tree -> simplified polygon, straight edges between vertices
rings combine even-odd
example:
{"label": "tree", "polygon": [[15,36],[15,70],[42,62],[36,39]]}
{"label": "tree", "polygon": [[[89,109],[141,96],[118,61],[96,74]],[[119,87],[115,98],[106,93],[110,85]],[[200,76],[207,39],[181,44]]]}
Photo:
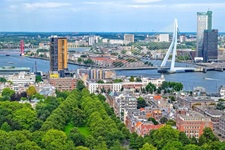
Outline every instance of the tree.
{"label": "tree", "polygon": [[101,83],[100,84],[105,82],[102,80],[98,80],[97,83]]}
{"label": "tree", "polygon": [[4,83],[8,81],[3,77],[0,77],[0,82]]}
{"label": "tree", "polygon": [[84,82],[81,80],[77,80],[77,88],[80,92],[81,91],[85,88]]}
{"label": "tree", "polygon": [[165,124],[168,120],[166,117],[162,117],[160,120],[161,125],[162,124]]}
{"label": "tree", "polygon": [[148,143],[145,143],[142,148],[138,149],[141,150],[157,150],[157,148],[152,145]]}
{"label": "tree", "polygon": [[155,84],[149,83],[145,88],[147,92],[151,93],[152,94],[155,90],[156,92],[156,86],[154,85]]}
{"label": "tree", "polygon": [[174,141],[167,143],[163,148],[162,150],[181,150],[183,147],[182,143],[178,141]]}
{"label": "tree", "polygon": [[124,81],[121,79],[116,79],[115,78],[114,83],[120,83]]}
{"label": "tree", "polygon": [[142,82],[141,78],[137,77],[139,78],[136,78],[136,82]]}
{"label": "tree", "polygon": [[28,140],[27,140],[23,143],[18,143],[16,146],[16,150],[41,150],[41,148],[34,142],[32,142]]}
{"label": "tree", "polygon": [[10,125],[6,122],[4,122],[1,127],[1,130],[8,132],[12,130],[11,129]]}
{"label": "tree", "polygon": [[219,140],[213,133],[211,129],[212,128],[207,127],[203,130],[203,134],[200,136],[199,141],[199,145],[202,145],[207,143],[211,143],[215,141],[219,141]]}
{"label": "tree", "polygon": [[33,126],[34,121],[36,118],[36,113],[35,111],[30,109],[30,108],[25,107],[20,109],[19,109],[14,112],[13,113],[13,121],[14,121],[20,125],[20,127],[22,127],[24,129],[30,129],[31,126]]}
{"label": "tree", "polygon": [[140,97],[136,100],[138,100],[137,103],[137,109],[144,108],[148,105],[147,104],[145,100],[141,97]]}
{"label": "tree", "polygon": [[69,138],[70,139],[74,142],[75,146],[85,146],[85,139],[84,135],[83,135],[79,132],[77,128],[74,128],[70,131]]}
{"label": "tree", "polygon": [[55,129],[50,129],[50,131],[49,129],[43,137],[42,139],[43,147],[44,145],[45,149],[52,150],[58,149],[59,150],[63,150],[66,144],[67,137],[65,133],[63,131],[53,130]]}
{"label": "tree", "polygon": [[154,125],[158,125],[160,123],[154,119],[156,118],[149,117],[151,118],[148,118],[148,121],[152,121]]}
{"label": "tree", "polygon": [[38,83],[43,81],[41,76],[40,75],[36,75],[36,77],[35,81]]}
{"label": "tree", "polygon": [[183,149],[184,150],[201,150],[201,148],[196,145],[192,144],[188,144],[190,145],[186,145]]}
{"label": "tree", "polygon": [[225,108],[224,104],[222,103],[224,102],[218,102],[216,106],[216,109],[220,110],[224,110]]}
{"label": "tree", "polygon": [[184,146],[190,144],[190,140],[186,135],[184,132],[180,132],[179,135],[179,140]]}
{"label": "tree", "polygon": [[170,119],[166,122],[167,125],[176,126],[176,122],[174,120]]}
{"label": "tree", "polygon": [[4,88],[2,91],[2,96],[10,97],[15,94],[15,91],[10,89],[11,88]]}
{"label": "tree", "polygon": [[83,146],[79,146],[74,149],[76,150],[91,150],[88,148]]}
{"label": "tree", "polygon": [[27,92],[27,96],[30,98],[37,93],[37,92],[34,86],[30,86],[26,91]]}
{"label": "tree", "polygon": [[156,143],[158,149],[162,149],[167,143],[175,141],[178,141],[179,135],[179,131],[175,129],[174,130],[171,126],[167,125],[166,125],[155,131],[153,137],[154,137],[153,141],[154,139],[154,143]]}
{"label": "tree", "polygon": [[134,76],[131,76],[129,80],[130,82],[134,82]]}
{"label": "tree", "polygon": [[78,63],[81,63],[82,62],[82,58],[78,58]]}

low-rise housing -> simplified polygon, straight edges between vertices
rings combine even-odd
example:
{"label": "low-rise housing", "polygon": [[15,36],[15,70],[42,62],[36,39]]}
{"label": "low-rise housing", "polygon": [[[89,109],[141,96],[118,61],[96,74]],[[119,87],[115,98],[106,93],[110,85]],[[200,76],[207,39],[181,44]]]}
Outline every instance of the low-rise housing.
{"label": "low-rise housing", "polygon": [[187,136],[191,138],[192,137],[199,138],[203,133],[204,128],[208,127],[212,129],[213,131],[213,125],[211,119],[211,118],[205,116],[200,114],[200,113],[194,111],[178,110],[177,112],[176,121],[176,125],[177,129],[181,132],[185,132]]}
{"label": "low-rise housing", "polygon": [[66,90],[71,91],[76,88],[76,80],[75,78],[71,78],[68,77],[64,78],[51,78],[49,79],[49,83],[53,86],[58,90],[60,91],[64,91]]}

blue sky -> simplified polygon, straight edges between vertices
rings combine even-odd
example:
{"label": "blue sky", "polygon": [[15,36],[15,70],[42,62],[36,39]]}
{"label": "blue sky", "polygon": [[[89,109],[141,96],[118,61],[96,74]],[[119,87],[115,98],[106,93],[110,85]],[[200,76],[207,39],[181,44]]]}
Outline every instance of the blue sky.
{"label": "blue sky", "polygon": [[210,10],[213,11],[213,28],[218,29],[220,32],[225,31],[225,25],[224,21],[225,17],[225,0],[1,0],[0,7],[0,31],[18,31],[41,32],[153,32],[164,32],[172,31],[172,25],[174,18],[178,19],[179,28],[181,32],[195,32],[197,23],[196,14],[198,12]]}

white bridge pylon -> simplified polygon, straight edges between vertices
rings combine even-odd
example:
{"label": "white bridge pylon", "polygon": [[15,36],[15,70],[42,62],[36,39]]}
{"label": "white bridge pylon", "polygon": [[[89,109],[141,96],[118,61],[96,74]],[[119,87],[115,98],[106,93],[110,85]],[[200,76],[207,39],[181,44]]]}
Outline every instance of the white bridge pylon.
{"label": "white bridge pylon", "polygon": [[[177,44],[178,28],[178,23],[176,18],[174,22],[174,27],[172,41],[170,46],[164,58],[158,71],[165,71],[169,73],[174,73],[178,71],[178,72],[182,71],[186,72],[187,71],[200,71],[196,68],[190,67],[175,67],[175,63],[177,51]],[[172,53],[172,56],[171,65],[169,69],[170,70],[165,70],[165,66],[171,53]]]}
{"label": "white bridge pylon", "polygon": [[176,52],[177,44],[177,40],[178,26],[177,19],[175,19],[174,26],[174,28],[172,40],[171,44],[164,58],[160,67],[163,68],[161,67],[165,67],[166,64],[171,53],[172,51],[172,57],[170,69],[170,72],[175,72],[176,70],[174,66],[175,66],[175,60]]}

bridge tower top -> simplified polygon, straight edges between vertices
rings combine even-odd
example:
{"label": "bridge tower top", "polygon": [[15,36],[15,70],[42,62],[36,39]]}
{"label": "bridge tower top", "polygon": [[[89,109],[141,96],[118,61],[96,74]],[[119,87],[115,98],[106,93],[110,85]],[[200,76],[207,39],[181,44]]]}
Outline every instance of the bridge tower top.
{"label": "bridge tower top", "polygon": [[24,41],[22,39],[20,42],[20,54],[23,55],[24,55]]}

